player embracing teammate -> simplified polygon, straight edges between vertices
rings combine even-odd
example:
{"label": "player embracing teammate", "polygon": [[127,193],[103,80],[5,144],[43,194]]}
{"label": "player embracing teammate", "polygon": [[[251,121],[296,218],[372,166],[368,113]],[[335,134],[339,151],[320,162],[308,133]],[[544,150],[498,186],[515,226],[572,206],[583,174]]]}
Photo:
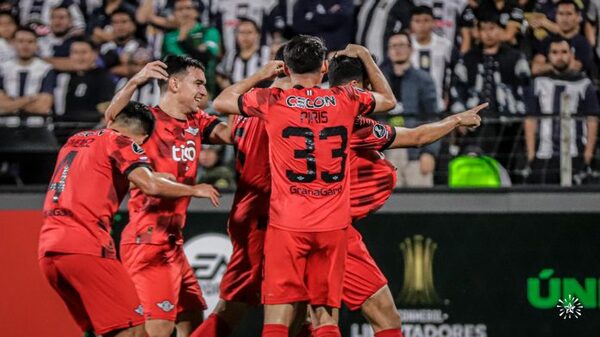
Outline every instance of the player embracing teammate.
{"label": "player embracing teammate", "polygon": [[[287,43],[284,52],[284,62],[274,61],[251,77],[226,89],[214,102],[215,109],[225,113],[259,117],[264,121],[268,136],[271,182],[270,212],[264,245],[264,275],[261,298],[265,308],[263,336],[288,336],[288,330],[294,319],[299,304],[309,303],[314,336],[340,336],[337,321],[341,298],[347,246],[347,229],[351,224],[349,166],[347,162],[349,151],[349,140],[356,116],[392,109],[395,99],[383,75],[373,62],[367,65],[374,91],[368,92],[349,85],[324,89],[318,87],[328,68],[325,45],[319,38],[299,35]],[[279,88],[252,89],[257,83],[274,77],[285,70],[290,76],[292,88],[284,90]]]}

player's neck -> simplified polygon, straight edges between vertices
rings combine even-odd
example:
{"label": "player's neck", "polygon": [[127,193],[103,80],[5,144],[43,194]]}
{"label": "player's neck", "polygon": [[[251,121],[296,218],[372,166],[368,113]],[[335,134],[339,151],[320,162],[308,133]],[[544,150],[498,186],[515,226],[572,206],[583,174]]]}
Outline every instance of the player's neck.
{"label": "player's neck", "polygon": [[291,79],[291,86],[295,86],[299,85],[306,88],[310,88],[316,86],[320,84],[322,80],[322,75],[319,73],[313,73],[309,74],[292,74],[290,75]]}
{"label": "player's neck", "polygon": [[190,112],[185,107],[178,103],[176,99],[171,95],[164,95],[161,99],[159,103],[159,108],[168,115],[176,119],[182,120],[186,120],[186,114]]}

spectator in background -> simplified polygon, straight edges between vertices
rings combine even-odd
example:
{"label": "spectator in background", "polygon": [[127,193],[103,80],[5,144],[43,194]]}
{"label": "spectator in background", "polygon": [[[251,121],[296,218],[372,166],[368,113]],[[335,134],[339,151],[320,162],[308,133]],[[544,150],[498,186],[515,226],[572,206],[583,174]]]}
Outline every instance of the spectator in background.
{"label": "spectator in background", "polygon": [[85,32],[85,20],[82,11],[76,2],[72,0],[19,0],[18,2],[21,25],[31,25],[39,35],[44,35],[48,33],[49,29],[51,13],[53,8],[61,6],[68,8],[73,24],[73,29],[80,34]]}
{"label": "spectator in background", "polygon": [[236,31],[236,39],[239,51],[235,54],[231,54],[223,60],[219,67],[218,74],[218,80],[219,86],[222,90],[230,85],[248,77],[256,72],[270,60],[271,51],[269,47],[260,45],[261,35],[260,27],[251,19],[241,19]]}
{"label": "spectator in background", "polygon": [[60,144],[64,143],[70,136],[79,131],[94,128],[99,123],[115,91],[115,85],[109,72],[105,69],[97,67],[96,62],[98,51],[96,45],[84,38],[78,38],[71,42],[69,59],[73,71],[59,74],[57,78],[57,86],[55,92],[55,115],[54,119],[55,125],[54,132]]}
{"label": "spectator in background", "polygon": [[51,11],[50,28],[50,33],[38,39],[39,52],[39,56],[51,64],[56,71],[68,71],[72,69],[69,59],[70,44],[72,43],[74,37],[72,31],[72,22],[70,13],[67,7],[60,6],[53,8]]}
{"label": "spectator in background", "polygon": [[[438,119],[438,109],[436,89],[433,79],[428,72],[413,67],[410,60],[412,53],[411,38],[405,31],[391,35],[388,41],[388,57],[391,64],[382,69],[390,84],[398,103],[395,109],[390,112],[391,116],[389,123],[395,126],[413,127],[429,121]],[[433,174],[435,167],[435,157],[439,149],[439,143],[436,142],[420,149],[406,149],[391,151],[385,155],[398,169],[398,179],[397,186],[424,187],[433,186]],[[404,126],[402,124],[400,115],[404,115]]]}
{"label": "spectator in background", "polygon": [[598,64],[600,63],[600,27],[599,23],[600,17],[600,0],[590,0],[589,6],[586,15],[587,21],[585,27],[585,34],[591,47],[595,49],[595,63]]}
{"label": "spectator in background", "polygon": [[86,36],[91,37],[94,42],[98,44],[102,44],[113,40],[114,38],[110,19],[113,12],[117,10],[126,10],[133,14],[136,10],[136,7],[123,0],[106,0],[104,5],[95,9],[90,17],[86,30]]}
{"label": "spectator in background", "polygon": [[145,30],[144,35],[148,44],[153,52],[153,57],[157,59],[161,57],[162,51],[162,45],[164,37],[164,32],[172,29],[176,29],[177,27],[173,13],[174,3],[177,1],[167,0],[140,0],[139,5],[135,13],[135,17],[138,24],[145,25]]}
{"label": "spectator in background", "polygon": [[344,49],[348,43],[352,41],[353,22],[354,6],[352,0],[305,0],[301,1],[297,1],[294,7],[293,27],[295,32],[299,34],[305,34],[317,36],[323,39],[329,52]]}
{"label": "spectator in background", "polygon": [[222,146],[216,145],[203,145],[202,150],[199,155],[198,178],[198,183],[204,183],[213,185],[219,189],[235,189],[235,175],[231,167],[224,164],[222,158]]}
{"label": "spectator in background", "polygon": [[468,4],[468,0],[413,0],[414,4],[417,6],[423,5],[432,8],[433,13],[435,20],[435,33],[447,38],[455,44],[457,44],[457,24],[461,15]]}
{"label": "spectator in background", "polygon": [[485,153],[494,157],[509,171],[516,165],[515,161],[520,153],[515,152],[514,148],[521,130],[521,122],[517,120],[510,120],[505,118],[525,115],[524,89],[529,83],[531,76],[529,66],[524,54],[502,43],[503,30],[497,17],[478,18],[478,28],[481,41],[481,47],[474,48],[463,57],[457,64],[454,71],[454,83],[451,90],[453,103],[450,110],[454,113],[459,112],[482,103],[489,102],[489,107],[486,114],[488,118],[482,126],[473,132],[462,130],[467,133],[463,139],[464,148],[475,146]]}
{"label": "spectator in background", "polygon": [[17,25],[14,17],[8,12],[0,12],[0,64],[12,59],[15,57],[16,53],[13,45],[12,45],[15,33],[17,29]]}
{"label": "spectator in background", "polygon": [[[52,93],[55,86],[55,75],[50,64],[35,56],[37,49],[37,34],[29,28],[20,28],[16,31],[15,40],[16,58],[0,64],[0,149],[1,157],[5,157],[7,153],[17,153],[21,155],[17,161],[13,162],[20,166],[20,178],[27,183],[46,183],[52,171],[54,153],[47,152],[57,150],[56,140],[48,128],[49,118],[53,101]],[[26,151],[36,151],[33,157]]]}
{"label": "spectator in background", "polygon": [[581,9],[572,1],[566,0],[562,0],[557,3],[556,16],[556,22],[558,29],[558,34],[552,34],[541,41],[534,42],[534,55],[532,65],[532,73],[535,75],[545,73],[553,69],[546,57],[548,53],[549,45],[552,40],[559,36],[568,40],[575,53],[575,57],[569,66],[571,70],[578,71],[584,71],[589,74],[592,74],[594,69],[592,48],[589,43],[580,31],[580,27],[582,20]]}
{"label": "spectator in background", "polygon": [[[101,57],[104,65],[117,80],[117,90],[121,88],[127,81],[131,77],[143,68],[144,65],[152,60],[152,55],[146,44],[135,37],[136,27],[133,15],[129,12],[122,9],[118,9],[111,14],[111,24],[113,28],[113,40],[102,45],[100,49]],[[159,89],[156,81],[151,81],[138,89],[132,99],[147,105],[154,105],[158,103],[159,95]]]}
{"label": "spectator in background", "polygon": [[359,44],[368,48],[370,52],[374,55],[377,63],[380,64],[386,59],[387,45],[388,38],[394,33],[396,33],[409,27],[411,10],[414,6],[411,1],[401,0],[393,0],[382,2],[378,0],[364,0],[357,15],[357,31],[355,40]]}
{"label": "spectator in background", "polygon": [[207,27],[198,22],[199,15],[198,10],[193,1],[189,0],[180,0],[175,3],[174,12],[174,17],[177,24],[178,28],[165,34],[163,45],[163,56],[170,55],[178,55],[176,56],[188,55],[199,60],[205,65],[206,69],[205,73],[207,81],[206,86],[211,98],[216,95],[216,88],[215,75],[217,58],[220,53],[220,35],[217,29],[212,27]]}
{"label": "spectator in background", "polygon": [[501,41],[513,46],[517,45],[521,37],[521,31],[524,18],[524,12],[519,6],[516,0],[483,0],[479,1],[471,1],[469,5],[462,14],[460,21],[460,26],[472,29],[476,27],[477,18],[481,18],[498,17],[500,23],[502,27]]}
{"label": "spectator in background", "polygon": [[436,91],[439,111],[445,111],[447,107],[447,90],[452,66],[456,61],[458,57],[458,53],[451,41],[443,37],[433,33],[434,25],[434,18],[431,8],[424,6],[417,6],[411,12],[411,37],[412,51],[411,62],[414,67],[426,71],[430,73],[436,85]]}
{"label": "spectator in background", "polygon": [[552,67],[549,71],[535,78],[533,82],[530,102],[528,108],[528,117],[525,123],[525,134],[527,157],[531,170],[530,182],[545,184],[560,184],[560,149],[561,129],[559,117],[563,108],[569,109],[574,118],[570,127],[571,131],[570,153],[572,161],[575,184],[584,183],[586,177],[590,172],[597,140],[598,126],[598,116],[600,112],[596,89],[590,80],[584,73],[572,70],[570,66],[575,56],[567,39],[558,38],[550,42],[549,51],[547,57]]}
{"label": "spectator in background", "polygon": [[230,58],[235,55],[238,51],[236,44],[237,40],[236,36],[237,28],[240,23],[242,18],[251,20],[256,24],[263,33],[260,41],[261,45],[266,44],[270,38],[270,32],[265,29],[272,25],[266,24],[265,19],[271,17],[271,13],[277,5],[277,1],[269,0],[212,0],[210,10],[211,23],[218,28],[222,35],[225,58]]}

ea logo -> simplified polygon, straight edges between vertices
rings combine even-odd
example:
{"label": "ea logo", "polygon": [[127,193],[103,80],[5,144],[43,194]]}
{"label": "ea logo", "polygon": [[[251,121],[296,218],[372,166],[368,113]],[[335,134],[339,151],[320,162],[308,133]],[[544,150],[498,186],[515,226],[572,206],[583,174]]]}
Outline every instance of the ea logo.
{"label": "ea logo", "polygon": [[227,236],[219,233],[208,233],[196,236],[186,241],[183,248],[187,258],[201,287],[208,309],[204,313],[211,313],[219,299],[219,286],[233,250],[232,244]]}
{"label": "ea logo", "polygon": [[189,161],[193,161],[196,157],[196,145],[194,141],[188,140],[185,145],[177,146],[173,145],[172,150],[172,158],[177,162],[181,161],[185,162]]}

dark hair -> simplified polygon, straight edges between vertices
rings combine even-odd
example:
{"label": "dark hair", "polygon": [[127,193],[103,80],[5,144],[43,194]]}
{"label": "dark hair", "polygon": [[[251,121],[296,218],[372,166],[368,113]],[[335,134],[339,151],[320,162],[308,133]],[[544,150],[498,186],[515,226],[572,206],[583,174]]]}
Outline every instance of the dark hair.
{"label": "dark hair", "polygon": [[90,46],[91,49],[95,51],[98,51],[99,49],[98,45],[90,39],[85,37],[86,36],[78,36],[73,38],[71,44],[76,43],[84,43]]}
{"label": "dark hair", "polygon": [[15,36],[17,32],[27,32],[33,34],[37,40],[38,35],[35,31],[35,30],[27,26],[19,26],[15,32]]}
{"label": "dark hair", "polygon": [[135,23],[136,21],[133,13],[121,7],[118,8],[110,14],[111,21],[115,15],[122,14],[127,15],[130,19],[131,21]]}
{"label": "dark hair", "polygon": [[0,12],[0,16],[9,16],[15,24],[17,23],[17,19],[16,18],[10,11],[3,10],[1,11]]}
{"label": "dark hair", "polygon": [[410,16],[411,18],[416,15],[428,15],[432,17],[433,18],[434,17],[433,12],[431,7],[422,5],[423,6],[417,6],[411,9],[410,14]]}
{"label": "dark hair", "polygon": [[412,48],[412,40],[410,35],[408,31],[404,30],[400,30],[402,31],[395,32],[391,34],[388,38],[388,41],[393,37],[398,35],[405,36],[407,40],[410,47]]}
{"label": "dark hair", "polygon": [[329,80],[330,86],[338,86],[346,84],[353,80],[363,82],[367,78],[365,67],[360,59],[346,56],[339,56],[332,59],[329,64],[328,78]]}
{"label": "dark hair", "polygon": [[318,72],[321,68],[326,57],[327,50],[322,40],[318,37],[306,35],[297,35],[290,40],[286,45],[284,51],[284,61],[288,68],[293,72],[299,74],[311,73]]}
{"label": "dark hair", "polygon": [[148,134],[149,136],[153,133],[155,124],[155,119],[147,106],[141,103],[133,101],[130,101],[117,115],[114,121],[119,124],[138,134]]}
{"label": "dark hair", "polygon": [[246,17],[240,17],[239,20],[238,27],[243,23],[250,23],[255,29],[258,33],[259,34],[261,34],[261,29],[256,21]]}
{"label": "dark hair", "polygon": [[62,4],[60,5],[55,7],[51,9],[51,12],[53,12],[57,10],[63,9],[66,10],[70,18],[71,16],[71,14],[68,7],[66,5]]}
{"label": "dark hair", "polygon": [[560,0],[554,5],[557,10],[560,5],[570,5],[574,6],[576,12],[580,13],[582,9],[578,6],[576,2],[572,0]]}
{"label": "dark hair", "polygon": [[552,44],[560,43],[565,42],[569,46],[569,50],[571,50],[572,46],[571,47],[571,42],[567,39],[559,35],[558,35],[551,37],[549,40],[547,52],[547,55],[550,51],[550,48]]}
{"label": "dark hair", "polygon": [[[179,74],[187,72],[188,67],[197,68],[205,72],[205,67],[200,61],[195,59],[188,56],[181,56],[169,55],[162,60],[167,66],[166,70],[170,78],[174,75]],[[166,81],[159,81],[159,84],[162,90],[166,84]]]}
{"label": "dark hair", "polygon": [[[278,48],[274,56],[274,60],[280,61],[284,61],[284,53],[285,47],[287,43],[284,43]],[[279,78],[283,78],[287,76],[285,73],[286,72],[282,72],[276,76]]]}
{"label": "dark hair", "polygon": [[480,28],[483,23],[491,23],[497,25],[498,27],[502,27],[502,25],[500,21],[500,17],[498,15],[490,13],[486,13],[477,18],[477,27]]}

